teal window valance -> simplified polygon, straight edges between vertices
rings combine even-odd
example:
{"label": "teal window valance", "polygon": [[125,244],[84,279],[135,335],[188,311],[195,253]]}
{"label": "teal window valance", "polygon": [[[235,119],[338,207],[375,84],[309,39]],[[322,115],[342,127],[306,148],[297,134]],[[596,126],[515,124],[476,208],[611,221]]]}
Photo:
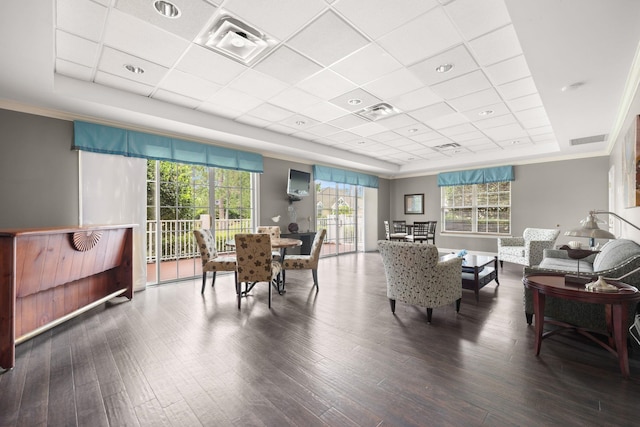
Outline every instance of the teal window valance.
{"label": "teal window valance", "polygon": [[74,140],[72,149],[150,159],[157,160],[167,160],[176,162],[228,169],[263,173],[263,157],[258,154],[209,145],[197,142],[184,140],[90,123],[79,121],[74,121]]}
{"label": "teal window valance", "polygon": [[513,169],[513,166],[502,166],[489,168],[442,173],[438,174],[438,187],[448,186],[482,184],[494,182],[503,182],[515,180]]}
{"label": "teal window valance", "polygon": [[326,166],[314,165],[313,170],[314,179],[319,180],[356,185],[374,188],[378,188],[379,184],[379,181],[377,176],[370,175],[362,173],[329,167]]}

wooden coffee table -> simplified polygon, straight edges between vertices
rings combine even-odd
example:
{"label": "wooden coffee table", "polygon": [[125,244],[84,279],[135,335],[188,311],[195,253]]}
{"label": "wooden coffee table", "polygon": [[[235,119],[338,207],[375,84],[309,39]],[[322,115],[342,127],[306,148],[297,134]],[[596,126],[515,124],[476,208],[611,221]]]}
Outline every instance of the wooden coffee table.
{"label": "wooden coffee table", "polygon": [[[627,379],[630,375],[628,362],[627,343],[628,311],[628,304],[640,301],[640,292],[634,287],[621,282],[606,280],[611,284],[616,286],[619,290],[611,292],[598,292],[587,290],[583,284],[567,281],[563,275],[538,274],[540,275],[530,275],[523,278],[523,284],[532,291],[533,295],[535,322],[535,353],[539,356],[542,340],[565,329],[572,329],[592,340],[618,357],[621,373]],[[544,317],[545,299],[547,295],[559,298],[587,303],[604,304],[607,308],[606,312],[611,314],[606,319],[613,339],[608,342],[604,342],[588,331],[573,325],[553,320],[545,321],[564,328],[545,332],[543,332],[545,322]]]}
{"label": "wooden coffee table", "polygon": [[[499,286],[497,262],[498,263],[497,256],[488,256],[468,254],[463,257],[462,270],[462,289],[474,290],[476,302],[479,302],[479,290],[494,279]],[[457,257],[457,254],[448,254],[439,258],[443,261]]]}

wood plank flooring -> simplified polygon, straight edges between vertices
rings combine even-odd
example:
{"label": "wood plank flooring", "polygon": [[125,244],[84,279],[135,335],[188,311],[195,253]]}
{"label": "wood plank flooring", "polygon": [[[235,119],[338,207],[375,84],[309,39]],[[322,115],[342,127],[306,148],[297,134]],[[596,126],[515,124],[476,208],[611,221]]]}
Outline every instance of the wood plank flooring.
{"label": "wood plank flooring", "polygon": [[288,271],[286,295],[274,294],[272,309],[267,308],[267,284],[258,284],[237,310],[232,275],[219,275],[215,288],[207,287],[204,297],[200,295],[200,279],[155,287],[136,293],[133,301],[108,303],[18,346],[16,367],[0,376],[0,426],[373,426],[565,426],[638,425],[640,394],[640,349],[630,356],[631,380],[621,378],[616,357],[575,334],[560,334],[543,342],[540,358],[533,355],[534,327],[526,325],[522,300],[521,267],[506,263],[500,274],[500,287],[492,283],[481,290],[478,304],[472,291],[464,291],[460,313],[456,315],[454,306],[434,309],[432,324],[426,324],[426,309],[397,303],[395,317],[390,311],[382,266],[377,252],[321,259],[319,272],[320,292],[314,292],[310,271]]}

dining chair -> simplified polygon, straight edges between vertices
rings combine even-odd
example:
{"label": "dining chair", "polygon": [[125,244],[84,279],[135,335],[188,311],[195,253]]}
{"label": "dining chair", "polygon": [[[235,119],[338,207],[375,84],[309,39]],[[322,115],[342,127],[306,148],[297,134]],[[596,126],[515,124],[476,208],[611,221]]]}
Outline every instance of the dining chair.
{"label": "dining chair", "polygon": [[427,238],[427,243],[430,239],[435,246],[435,237],[436,233],[437,221],[435,220],[433,221],[428,221]]}
{"label": "dining chair", "polygon": [[406,222],[405,220],[393,220],[392,223],[393,232],[396,233],[407,233],[407,229]]}
{"label": "dining chair", "polygon": [[[281,236],[281,231],[280,226],[258,226],[256,230],[257,233],[265,234],[269,234],[272,240],[275,239],[279,239]],[[272,254],[275,259],[280,259],[281,255],[280,250],[272,250]]]}
{"label": "dining chair", "polygon": [[404,241],[408,233],[404,232],[400,233],[391,232],[389,222],[390,221],[384,220],[385,232],[386,236],[386,240],[399,240]]}
{"label": "dining chair", "polygon": [[236,271],[236,258],[232,256],[218,256],[214,236],[210,229],[195,229],[193,231],[201,256],[203,277],[202,278],[202,283],[201,294],[203,294],[205,289],[207,273],[212,272],[213,277],[212,284],[212,288],[215,284],[216,274],[217,271]]}
{"label": "dining chair", "polygon": [[427,241],[428,237],[428,228],[430,223],[427,221],[416,221],[413,225],[413,230],[412,234],[408,235],[406,238],[407,241],[414,242],[423,242]]}
{"label": "dining chair", "polygon": [[[271,235],[264,233],[256,233],[254,234],[236,234],[235,237],[237,262],[236,263],[236,289],[238,301],[238,309],[240,309],[242,296],[247,294],[258,282],[268,282],[268,307],[271,308],[272,285],[281,271],[281,264],[272,258]],[[245,292],[241,290],[242,283],[245,283]]]}
{"label": "dining chair", "polygon": [[317,274],[317,268],[321,250],[326,234],[326,229],[322,229],[315,235],[309,255],[288,255],[284,260],[282,264],[283,270],[306,269],[311,269],[314,283],[317,292],[319,289]]}

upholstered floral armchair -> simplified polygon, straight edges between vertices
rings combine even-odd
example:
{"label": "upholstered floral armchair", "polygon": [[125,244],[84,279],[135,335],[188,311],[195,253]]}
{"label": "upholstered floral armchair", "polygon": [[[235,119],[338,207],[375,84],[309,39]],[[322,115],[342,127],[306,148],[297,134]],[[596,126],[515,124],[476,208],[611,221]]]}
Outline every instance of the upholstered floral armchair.
{"label": "upholstered floral armchair", "polygon": [[542,261],[544,249],[551,249],[555,243],[560,231],[559,229],[526,228],[523,233],[523,237],[518,237],[498,238],[498,257],[501,267],[503,266],[503,261],[529,266],[537,265]]}
{"label": "upholstered floral armchair", "polygon": [[453,258],[443,262],[440,261],[437,247],[433,245],[407,242],[379,240],[377,244],[382,258],[387,284],[387,295],[389,299],[392,313],[395,313],[395,303],[398,301],[427,308],[427,321],[431,323],[432,309],[456,302],[456,311],[459,311],[462,294],[462,258]]}

